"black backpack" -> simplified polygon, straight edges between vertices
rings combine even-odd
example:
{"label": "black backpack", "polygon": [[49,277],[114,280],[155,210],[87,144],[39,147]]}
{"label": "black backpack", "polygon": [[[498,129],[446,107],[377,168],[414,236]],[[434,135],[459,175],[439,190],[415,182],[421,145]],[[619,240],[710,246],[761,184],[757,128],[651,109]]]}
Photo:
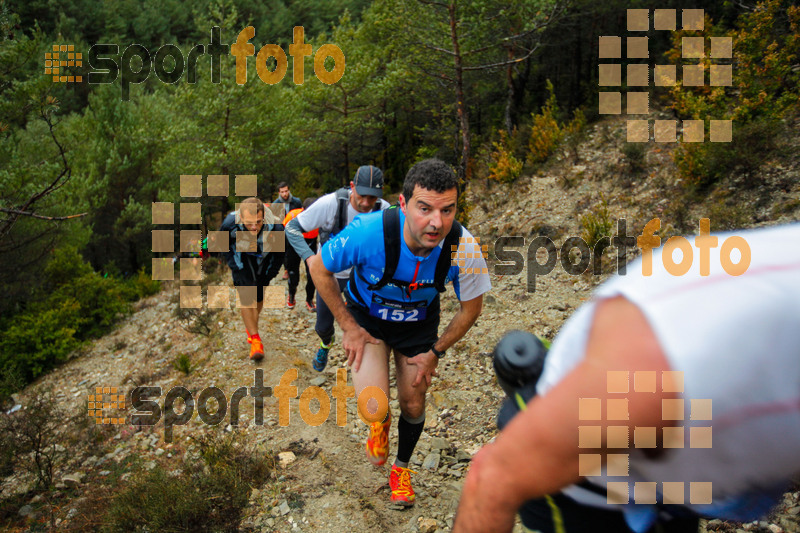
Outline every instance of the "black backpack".
{"label": "black backpack", "polygon": [[[347,224],[347,205],[349,201],[350,189],[346,187],[336,190],[337,209],[333,227],[330,232],[325,232],[320,229],[320,245],[324,244],[327,240],[339,233]],[[380,211],[383,200],[378,198],[371,212]]]}
{"label": "black backpack", "polygon": [[462,226],[455,220],[450,231],[444,239],[441,252],[436,264],[433,283],[412,283],[394,279],[400,256],[402,232],[400,225],[400,208],[396,205],[383,211],[383,220],[385,255],[385,262],[383,275],[377,283],[371,284],[362,278],[369,286],[369,291],[375,291],[390,283],[405,289],[406,293],[410,295],[410,291],[424,288],[433,287],[440,293],[445,291],[445,280],[449,269],[452,265],[452,251],[458,246],[462,233]]}

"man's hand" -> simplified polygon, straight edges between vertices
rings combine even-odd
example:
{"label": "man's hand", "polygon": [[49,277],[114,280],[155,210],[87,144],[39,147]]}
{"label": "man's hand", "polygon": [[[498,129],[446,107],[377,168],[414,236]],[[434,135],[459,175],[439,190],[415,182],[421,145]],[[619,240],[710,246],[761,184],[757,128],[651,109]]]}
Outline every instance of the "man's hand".
{"label": "man's hand", "polygon": [[434,376],[438,376],[436,369],[438,362],[438,357],[430,350],[407,359],[407,363],[417,367],[417,374],[411,386],[415,387],[419,385],[424,378],[428,387],[430,387],[432,378]]}
{"label": "man's hand", "polygon": [[364,328],[355,324],[355,326],[344,330],[342,344],[345,351],[348,366],[353,366],[354,371],[359,372],[361,361],[366,343],[380,344],[380,341],[371,336]]}

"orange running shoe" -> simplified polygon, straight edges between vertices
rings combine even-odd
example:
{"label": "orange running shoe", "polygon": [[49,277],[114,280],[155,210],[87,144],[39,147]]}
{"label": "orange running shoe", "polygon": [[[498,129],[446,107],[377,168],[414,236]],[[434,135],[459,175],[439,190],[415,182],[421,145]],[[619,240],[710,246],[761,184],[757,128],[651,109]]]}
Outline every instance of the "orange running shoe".
{"label": "orange running shoe", "polygon": [[407,468],[400,467],[396,465],[392,465],[389,481],[391,492],[391,501],[393,503],[408,507],[413,505],[415,500],[415,494],[411,485],[410,476],[411,473],[418,473]]}
{"label": "orange running shoe", "polygon": [[250,350],[250,359],[256,361],[260,360],[264,357],[263,342],[258,338],[251,337],[250,340],[251,345]]}
{"label": "orange running shoe", "polygon": [[370,434],[366,442],[366,452],[368,460],[374,465],[378,466],[382,465],[386,462],[388,451],[389,430],[391,426],[391,414],[389,414],[384,423],[375,422],[370,425]]}

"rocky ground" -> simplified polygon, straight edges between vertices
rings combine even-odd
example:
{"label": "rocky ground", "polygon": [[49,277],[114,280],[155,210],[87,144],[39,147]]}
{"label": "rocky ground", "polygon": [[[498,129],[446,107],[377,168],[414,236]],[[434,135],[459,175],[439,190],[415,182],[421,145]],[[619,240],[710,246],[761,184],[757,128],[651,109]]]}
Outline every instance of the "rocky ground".
{"label": "rocky ground", "polygon": [[[418,505],[402,511],[389,507],[388,466],[374,468],[364,458],[365,425],[357,418],[355,400],[348,400],[346,425],[337,426],[335,401],[328,418],[321,426],[310,426],[301,419],[298,398],[290,400],[290,423],[284,428],[279,422],[279,404],[275,397],[265,399],[263,426],[255,423],[252,399],[241,401],[238,429],[231,427],[229,415],[218,426],[240,434],[246,442],[280,454],[278,467],[267,484],[252,491],[239,528],[245,531],[438,531],[450,529],[465,474],[474,453],[496,435],[495,416],[504,395],[495,382],[490,351],[507,330],[518,328],[553,338],[562,324],[614,267],[615,257],[609,252],[603,259],[603,276],[570,276],[560,267],[536,279],[535,291],[529,291],[526,273],[503,276],[494,275],[494,241],[501,235],[522,235],[527,243],[537,235],[547,235],[559,244],[569,235],[580,235],[580,215],[606,201],[613,219],[626,218],[630,234],[638,234],[646,221],[656,216],[665,218],[675,210],[668,192],[675,186],[669,153],[653,147],[646,155],[646,171],[630,177],[618,149],[622,131],[619,123],[605,122],[595,126],[575,154],[563,153],[559,160],[510,186],[476,184],[470,192],[474,207],[469,228],[488,245],[493,289],[486,297],[483,314],[465,338],[447,352],[429,394],[426,426],[412,462]],[[40,391],[53,389],[57,403],[72,412],[69,424],[76,425],[86,410],[87,395],[99,387],[117,387],[127,392],[137,385],[161,386],[164,395],[173,387],[184,386],[196,395],[213,384],[230,396],[237,387],[254,386],[254,369],[262,369],[265,386],[276,386],[287,369],[296,368],[298,395],[313,384],[330,393],[344,361],[342,349],[334,347],[329,367],[320,375],[309,366],[318,341],[313,329],[314,315],[302,308],[302,291],[297,309],[265,309],[260,330],[268,352],[260,365],[247,359],[248,347],[237,310],[222,310],[209,319],[210,335],[188,333],[176,316],[178,284],[167,284],[161,293],[138,303],[135,311],[112,332],[16,397],[23,406]],[[58,468],[56,493],[17,501],[15,510],[5,509],[5,523],[16,529],[46,530],[48,520],[60,530],[96,530],[101,524],[103,503],[140,469],[179,472],[186,462],[198,459],[192,436],[218,430],[205,425],[196,414],[187,425],[175,427],[172,442],[165,441],[163,420],[154,427],[104,426],[100,431],[90,427],[87,416],[82,427],[64,427],[64,433],[80,436],[62,444],[66,459]],[[791,492],[767,523],[731,524],[715,521],[706,525],[707,531],[800,531],[800,492]],[[797,220],[800,191],[796,178],[788,191],[772,191],[772,205],[796,205],[780,212],[782,219]],[[5,479],[2,496],[28,493],[32,480],[19,473]],[[458,305],[451,290],[443,301],[443,324],[454,314]],[[183,372],[173,364],[183,354],[189,357]],[[700,207],[683,214],[693,220],[704,214]],[[778,218],[764,206],[763,223]],[[396,444],[396,424],[389,442]],[[395,397],[390,402],[397,413]],[[749,195],[767,194],[750,190]]]}

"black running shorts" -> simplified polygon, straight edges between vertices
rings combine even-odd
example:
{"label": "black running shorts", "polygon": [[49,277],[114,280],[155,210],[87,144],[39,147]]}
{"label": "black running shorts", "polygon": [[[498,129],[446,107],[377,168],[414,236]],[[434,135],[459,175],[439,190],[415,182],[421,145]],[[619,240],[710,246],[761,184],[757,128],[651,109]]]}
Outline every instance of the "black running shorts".
{"label": "black running shorts", "polygon": [[345,289],[343,293],[347,301],[347,308],[353,316],[357,323],[375,338],[383,341],[393,349],[408,357],[412,357],[430,350],[431,346],[437,341],[440,312],[438,295],[432,306],[427,309],[427,319],[417,322],[393,322],[374,317],[369,314],[369,310],[351,298],[349,290]]}

